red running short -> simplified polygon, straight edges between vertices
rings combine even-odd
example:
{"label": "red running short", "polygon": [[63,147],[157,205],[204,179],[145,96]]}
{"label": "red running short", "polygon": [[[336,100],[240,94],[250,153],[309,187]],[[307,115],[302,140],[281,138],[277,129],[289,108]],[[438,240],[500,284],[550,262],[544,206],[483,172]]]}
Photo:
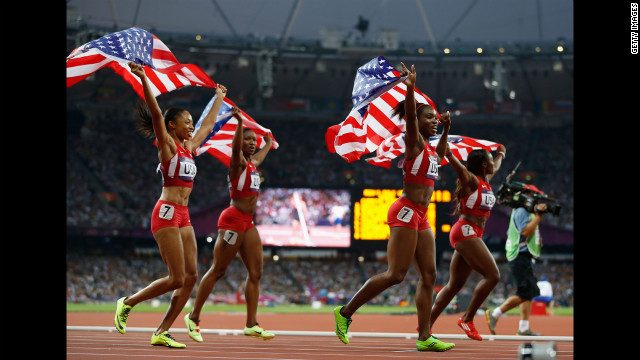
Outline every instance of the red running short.
{"label": "red running short", "polygon": [[176,227],[180,228],[188,226],[191,226],[189,211],[187,205],[181,205],[171,202],[162,200],[158,200],[153,210],[151,221],[151,231],[154,233],[161,228],[170,227]]}
{"label": "red running short", "polygon": [[245,232],[255,226],[253,222],[253,214],[247,214],[239,210],[235,207],[231,205],[227,209],[223,210],[219,217],[218,222],[218,230],[231,230],[239,232]]}
{"label": "red running short", "polygon": [[480,227],[475,224],[464,219],[460,218],[452,227],[450,231],[450,242],[451,246],[455,249],[455,245],[460,242],[472,238],[477,237],[482,239],[484,229]]}
{"label": "red running short", "polygon": [[431,228],[426,216],[427,208],[413,202],[405,197],[400,197],[389,208],[387,216],[387,222],[390,227],[400,226],[403,227],[409,227],[421,231]]}

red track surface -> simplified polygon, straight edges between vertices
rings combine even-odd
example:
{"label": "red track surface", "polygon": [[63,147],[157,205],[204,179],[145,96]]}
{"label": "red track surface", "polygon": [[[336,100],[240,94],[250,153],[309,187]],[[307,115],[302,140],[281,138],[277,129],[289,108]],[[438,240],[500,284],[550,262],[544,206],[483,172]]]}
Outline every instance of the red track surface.
{"label": "red track surface", "polygon": [[[171,333],[176,340],[188,344],[186,349],[171,349],[149,345],[151,333],[129,332],[123,335],[117,332],[95,331],[75,331],[67,330],[67,359],[134,359],[138,358],[167,359],[187,358],[204,359],[276,359],[307,360],[326,359],[336,355],[344,358],[375,359],[379,360],[388,358],[415,359],[433,358],[444,359],[517,359],[518,347],[527,341],[501,340],[479,342],[469,339],[442,340],[456,343],[456,347],[448,352],[440,353],[417,352],[415,348],[416,339],[352,337],[348,345],[343,344],[335,337],[287,336],[281,335],[269,341],[263,341],[239,335],[223,335],[203,334],[204,343],[193,342],[184,331]],[[306,331],[333,331],[334,325],[332,314],[259,314],[260,325],[269,330]],[[372,315],[355,313],[349,332],[416,333],[417,315]],[[533,330],[547,336],[573,336],[573,316],[532,316],[530,322]],[[240,313],[207,313],[202,315],[201,329],[240,329],[244,327],[245,315]],[[67,313],[67,326],[104,326],[113,327],[113,313]],[[164,314],[157,313],[134,313],[129,316],[128,327],[156,327]],[[433,334],[464,334],[456,325],[457,315],[441,315],[433,330]],[[516,335],[518,316],[502,316],[497,325],[497,335]],[[557,359],[574,359],[574,343],[561,341],[556,343]],[[475,320],[476,326],[481,334],[490,334],[484,317],[477,316]],[[173,328],[186,328],[180,316]]]}

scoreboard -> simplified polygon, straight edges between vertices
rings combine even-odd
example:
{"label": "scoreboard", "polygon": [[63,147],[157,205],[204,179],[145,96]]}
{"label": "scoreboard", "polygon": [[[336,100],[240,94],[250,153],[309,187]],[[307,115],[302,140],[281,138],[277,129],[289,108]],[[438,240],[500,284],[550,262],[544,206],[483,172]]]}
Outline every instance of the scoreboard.
{"label": "scoreboard", "polygon": [[[353,214],[353,236],[354,240],[386,240],[389,238],[390,230],[386,222],[388,209],[402,194],[402,189],[362,189],[362,192],[354,197]],[[436,216],[436,208],[439,203],[451,203],[451,193],[447,190],[434,190],[430,203],[427,210],[427,218],[435,234],[438,227]],[[440,229],[443,232],[449,232],[451,224],[443,224]]]}

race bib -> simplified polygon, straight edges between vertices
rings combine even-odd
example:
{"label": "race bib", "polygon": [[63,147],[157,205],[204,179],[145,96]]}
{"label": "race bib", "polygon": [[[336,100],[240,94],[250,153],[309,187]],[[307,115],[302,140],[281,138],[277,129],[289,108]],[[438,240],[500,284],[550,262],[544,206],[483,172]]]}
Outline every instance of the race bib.
{"label": "race bib", "polygon": [[482,209],[487,209],[491,210],[494,205],[496,201],[496,198],[492,191],[484,190],[481,193],[481,202],[479,207]]}
{"label": "race bib", "polygon": [[174,213],[174,206],[167,204],[162,204],[160,207],[158,216],[162,219],[167,220],[172,220]]}
{"label": "race bib", "polygon": [[228,230],[227,229],[222,239],[230,245],[235,245],[238,235],[236,232]]}
{"label": "race bib", "polygon": [[186,157],[180,157],[180,166],[179,170],[178,177],[183,180],[189,180],[193,181],[197,171],[197,169],[193,159]]}
{"label": "race bib", "polygon": [[408,207],[404,207],[398,212],[397,217],[397,219],[403,222],[408,223],[410,222],[412,217],[414,213],[414,210]]}
{"label": "race bib", "polygon": [[425,175],[427,178],[437,180],[438,174],[438,169],[437,158],[434,156],[430,156],[428,157],[429,161],[429,166],[426,175]]}
{"label": "race bib", "polygon": [[476,235],[475,231],[472,226],[468,225],[462,225],[461,227],[461,231],[464,237]]}
{"label": "race bib", "polygon": [[260,176],[258,172],[252,171],[251,174],[251,178],[250,189],[253,190],[259,190],[260,184]]}

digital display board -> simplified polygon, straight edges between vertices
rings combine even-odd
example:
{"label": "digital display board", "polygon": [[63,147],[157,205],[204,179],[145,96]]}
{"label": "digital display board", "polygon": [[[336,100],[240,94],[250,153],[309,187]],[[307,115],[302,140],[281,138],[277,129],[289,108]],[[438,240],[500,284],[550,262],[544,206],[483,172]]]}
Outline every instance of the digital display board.
{"label": "digital display board", "polygon": [[[363,189],[361,195],[354,198],[353,213],[353,234],[354,240],[388,240],[390,231],[386,221],[389,208],[402,194],[402,189]],[[449,203],[451,200],[451,193],[447,190],[434,190],[430,203],[427,210],[427,218],[434,231],[437,229],[436,212],[437,203]],[[443,224],[440,231],[448,232],[450,228],[450,224]]]}
{"label": "digital display board", "polygon": [[262,191],[259,197],[254,222],[259,232],[263,245],[274,246],[320,247],[349,247],[351,242],[351,194],[349,190],[339,189],[289,188],[267,188]]}

